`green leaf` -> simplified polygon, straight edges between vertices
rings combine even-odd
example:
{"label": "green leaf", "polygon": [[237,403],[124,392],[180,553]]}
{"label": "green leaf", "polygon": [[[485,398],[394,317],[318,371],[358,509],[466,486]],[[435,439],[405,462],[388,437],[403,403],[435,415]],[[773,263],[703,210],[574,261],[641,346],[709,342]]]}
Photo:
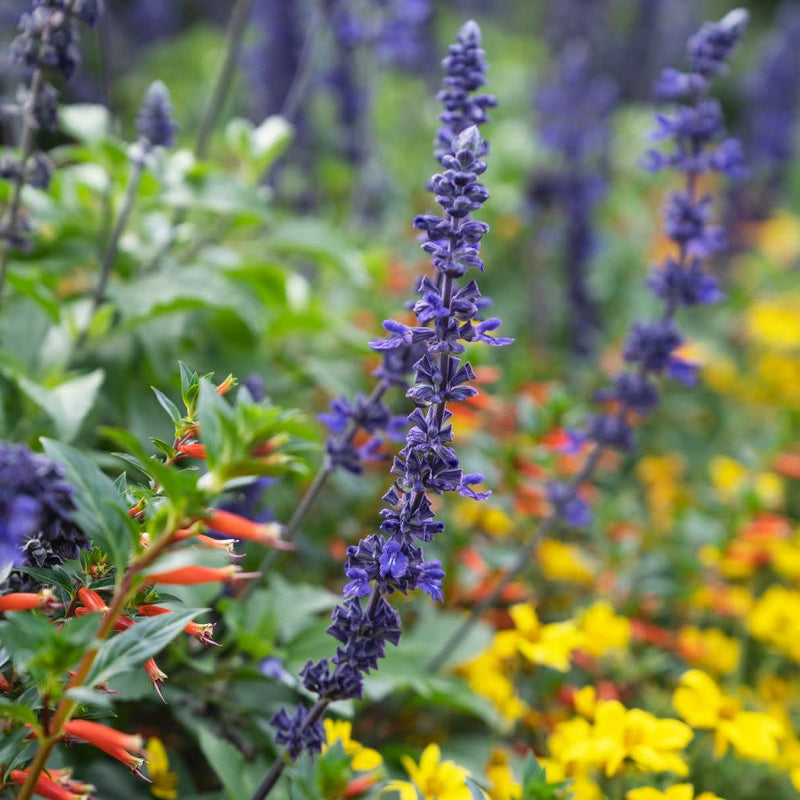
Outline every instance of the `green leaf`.
{"label": "green leaf", "polygon": [[170,613],[143,620],[107,641],[102,646],[95,661],[90,674],[85,683],[89,685],[96,685],[108,681],[118,675],[129,671],[139,666],[159,652],[178,636],[188,622],[207,609],[184,609]]}
{"label": "green leaf", "polygon": [[61,129],[68,134],[87,144],[97,144],[101,142],[107,137],[110,124],[110,114],[109,109],[102,105],[96,104],[73,104],[60,108],[59,118]]}
{"label": "green leaf", "polygon": [[230,420],[232,416],[232,409],[224,399],[218,393],[215,386],[208,379],[203,378],[200,382],[197,410],[197,415],[202,435],[202,441],[206,448],[208,466],[210,471],[218,464],[223,453],[224,439],[223,428],[224,420]]}
{"label": "green leaf", "polygon": [[29,724],[34,725],[38,725],[39,720],[34,710],[18,701],[14,701],[0,697],[0,717],[7,719]]}
{"label": "green leaf", "polygon": [[155,387],[151,387],[159,403],[169,415],[173,423],[177,425],[181,422],[182,416],[177,407],[166,395]]}
{"label": "green leaf", "polygon": [[87,534],[94,543],[106,552],[115,568],[121,572],[126,566],[131,544],[133,525],[128,517],[127,508],[110,479],[91,461],[79,451],[65,444],[49,439],[41,439],[47,455],[60,463],[64,468],[69,481],[75,489],[75,500],[77,507],[74,517],[77,523]]}
{"label": "green leaf", "polygon": [[487,800],[487,796],[485,792],[481,789],[475,781],[470,778],[466,778],[466,784],[470,791],[472,800]]}
{"label": "green leaf", "polygon": [[204,755],[222,783],[227,797],[231,800],[240,800],[253,794],[245,782],[246,766],[243,755],[228,742],[214,735],[206,727],[200,727],[198,739],[200,748]]}
{"label": "green leaf", "polygon": [[86,417],[93,407],[99,390],[104,380],[104,371],[99,369],[92,372],[65,382],[53,388],[47,388],[20,374],[13,374],[13,378],[23,392],[52,419],[59,436],[68,441],[74,439]]}
{"label": "green leaf", "polygon": [[72,594],[75,588],[73,581],[69,574],[60,567],[50,568],[41,568],[22,566],[16,568],[20,571],[34,578],[44,586],[57,586]]}
{"label": "green leaf", "polygon": [[81,686],[67,689],[66,696],[82,705],[95,707],[105,710],[110,710],[113,706],[111,698],[107,692],[104,692],[89,686]]}

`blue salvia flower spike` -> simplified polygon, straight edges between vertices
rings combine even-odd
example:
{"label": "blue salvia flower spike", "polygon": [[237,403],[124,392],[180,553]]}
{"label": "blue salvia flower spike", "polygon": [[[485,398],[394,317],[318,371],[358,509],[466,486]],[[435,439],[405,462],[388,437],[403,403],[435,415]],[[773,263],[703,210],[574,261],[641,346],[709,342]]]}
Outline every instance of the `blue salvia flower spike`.
{"label": "blue salvia flower spike", "polygon": [[[442,214],[417,217],[413,224],[428,235],[423,249],[429,253],[439,281],[420,281],[421,295],[437,294],[436,300],[427,299],[417,314],[433,326],[407,326],[390,319],[383,324],[390,337],[370,343],[377,350],[390,352],[413,345],[422,346],[423,354],[414,367],[415,377],[407,393],[417,406],[409,416],[405,445],[392,463],[393,484],[385,496],[380,533],[370,534],[349,549],[345,571],[349,580],[344,589],[345,601],[334,610],[328,632],[340,643],[333,658],[307,664],[301,672],[305,688],[319,695],[314,707],[292,713],[281,710],[273,718],[278,743],[286,745],[285,755],[293,761],[301,751],[318,752],[323,737],[321,719],[330,701],[363,696],[363,676],[376,669],[389,644],[398,645],[401,634],[400,618],[387,600],[394,593],[420,589],[436,600],[441,600],[444,571],[440,562],[425,559],[422,545],[445,530],[433,513],[430,495],[453,491],[479,500],[489,495],[472,488],[484,480],[480,474],[463,474],[455,451],[448,404],[476,393],[468,384],[475,376],[470,365],[458,358],[467,343],[479,341],[495,345],[508,344],[513,340],[490,335],[500,324],[499,319],[479,320],[480,292],[473,280],[459,289],[458,282],[470,268],[484,270],[478,254],[480,241],[489,226],[472,218],[489,196],[479,179],[485,170],[486,144],[475,124],[452,136],[449,149],[436,152],[444,170],[430,181]],[[271,792],[287,763],[283,755],[276,760],[252,800],[262,800]],[[473,66],[481,32],[475,23],[469,23],[460,32],[458,48],[469,48]],[[431,320],[428,311],[430,305],[439,309]],[[468,286],[467,301],[461,291]]]}

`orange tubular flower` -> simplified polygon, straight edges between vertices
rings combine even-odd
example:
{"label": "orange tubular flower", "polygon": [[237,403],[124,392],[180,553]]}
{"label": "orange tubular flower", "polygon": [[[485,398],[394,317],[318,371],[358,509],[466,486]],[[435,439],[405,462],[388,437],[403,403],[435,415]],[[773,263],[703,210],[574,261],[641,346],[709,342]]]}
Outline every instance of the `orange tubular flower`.
{"label": "orange tubular flower", "polygon": [[36,609],[41,610],[49,610],[61,607],[61,605],[55,601],[55,596],[52,590],[48,589],[44,589],[37,593],[12,593],[0,597],[0,612],[21,611],[32,610]]}
{"label": "orange tubular flower", "polygon": [[102,597],[96,592],[86,587],[82,587],[78,589],[78,597],[83,604],[89,611],[96,612],[104,612],[109,609]]}
{"label": "orange tubular flower", "polygon": [[[77,794],[67,787],[60,785],[52,780],[47,775],[41,774],[37,780],[35,786],[35,794],[49,800],[88,800],[93,787],[87,791]],[[28,770],[11,770],[10,777],[12,781],[22,787],[27,779]]]}
{"label": "orange tubular flower", "polygon": [[12,692],[12,686],[4,676],[0,672],[0,692]]}
{"label": "orange tubular flower", "polygon": [[142,738],[138,735],[125,734],[105,725],[87,720],[71,720],[64,725],[64,733],[69,736],[89,743],[116,759],[125,764],[137,774],[141,776],[140,768],[146,760],[133,754],[146,754]]}
{"label": "orange tubular flower", "polygon": [[175,569],[159,573],[153,573],[145,577],[148,583],[159,583],[175,585],[190,585],[221,581],[225,582],[243,580],[261,576],[261,572],[243,573],[239,567],[232,565],[221,567],[211,567],[195,565]]}
{"label": "orange tubular flower", "polygon": [[343,797],[348,799],[357,797],[372,788],[379,780],[378,776],[374,774],[369,774],[353,779],[347,785]]}
{"label": "orange tubular flower", "polygon": [[176,447],[177,451],[185,456],[203,460],[206,460],[206,446],[199,442],[181,442]]}
{"label": "orange tubular flower", "polygon": [[253,541],[280,549],[287,550],[293,549],[293,544],[280,540],[281,526],[276,523],[258,523],[236,514],[215,508],[210,516],[205,518],[204,522],[208,527],[234,538]]}
{"label": "orange tubular flower", "polygon": [[[207,623],[203,624],[194,622],[190,622],[183,628],[184,632],[192,636],[205,645],[222,646],[212,639],[213,623]],[[173,612],[169,609],[155,605],[143,605],[139,607],[139,613],[145,616],[156,616]]]}

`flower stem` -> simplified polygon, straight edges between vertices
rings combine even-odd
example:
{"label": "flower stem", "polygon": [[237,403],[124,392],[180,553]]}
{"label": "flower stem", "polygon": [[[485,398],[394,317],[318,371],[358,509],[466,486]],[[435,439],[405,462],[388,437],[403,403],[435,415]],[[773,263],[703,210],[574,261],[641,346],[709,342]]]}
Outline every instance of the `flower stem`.
{"label": "flower stem", "polygon": [[[144,169],[146,152],[133,159],[132,166],[124,201],[103,256],[100,277],[93,293],[91,308],[86,322],[75,344],[72,356],[73,358],[83,347],[88,337],[91,324],[104,298],[119,248],[119,243],[133,209]],[[147,148],[142,141],[141,146]]]}
{"label": "flower stem", "polygon": [[[95,642],[103,642],[114,628],[114,624],[130,601],[135,576],[154,562],[171,542],[173,532],[181,527],[171,514],[164,531],[148,549],[128,567],[114,595],[95,638]],[[63,697],[56,708],[45,735],[39,738],[37,750],[28,768],[27,778],[16,800],[31,800],[38,778],[44,769],[54,746],[61,739],[64,725],[68,722],[79,703],[68,697]],[[66,689],[80,687],[88,677],[99,652],[99,645],[85,651]]]}
{"label": "flower stem", "polygon": [[0,254],[0,299],[4,291],[11,254],[12,247],[9,237],[14,234],[19,223],[19,214],[21,206],[22,189],[25,184],[25,171],[28,162],[33,153],[35,142],[35,134],[37,127],[35,123],[35,111],[44,83],[43,69],[39,67],[34,72],[27,104],[23,118],[23,126],[20,145],[19,173],[14,181],[11,198],[5,213],[0,219],[0,230],[4,234]]}

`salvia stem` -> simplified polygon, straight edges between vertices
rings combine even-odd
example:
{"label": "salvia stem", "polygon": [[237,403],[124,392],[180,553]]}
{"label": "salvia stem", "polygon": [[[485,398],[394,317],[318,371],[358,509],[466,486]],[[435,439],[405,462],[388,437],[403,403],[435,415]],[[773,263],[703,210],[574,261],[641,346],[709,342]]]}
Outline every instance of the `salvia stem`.
{"label": "salvia stem", "polygon": [[[34,151],[36,130],[34,110],[39,102],[39,97],[44,85],[44,75],[42,67],[37,67],[33,74],[31,85],[30,94],[27,100],[28,108],[23,115],[23,126],[21,135],[19,165],[18,174],[13,184],[11,197],[5,213],[0,220],[0,229],[13,233],[19,224],[19,213],[21,208],[22,190],[26,182],[25,173],[26,166]],[[4,235],[0,252],[0,300],[4,292],[11,255],[12,248],[11,237]]]}
{"label": "salvia stem", "polygon": [[99,279],[92,297],[92,301],[86,322],[75,344],[73,356],[84,346],[93,320],[104,299],[118,251],[120,240],[126,227],[134,206],[145,165],[146,153],[142,153],[140,157],[133,159],[132,167],[124,200],[109,240],[104,252]]}

